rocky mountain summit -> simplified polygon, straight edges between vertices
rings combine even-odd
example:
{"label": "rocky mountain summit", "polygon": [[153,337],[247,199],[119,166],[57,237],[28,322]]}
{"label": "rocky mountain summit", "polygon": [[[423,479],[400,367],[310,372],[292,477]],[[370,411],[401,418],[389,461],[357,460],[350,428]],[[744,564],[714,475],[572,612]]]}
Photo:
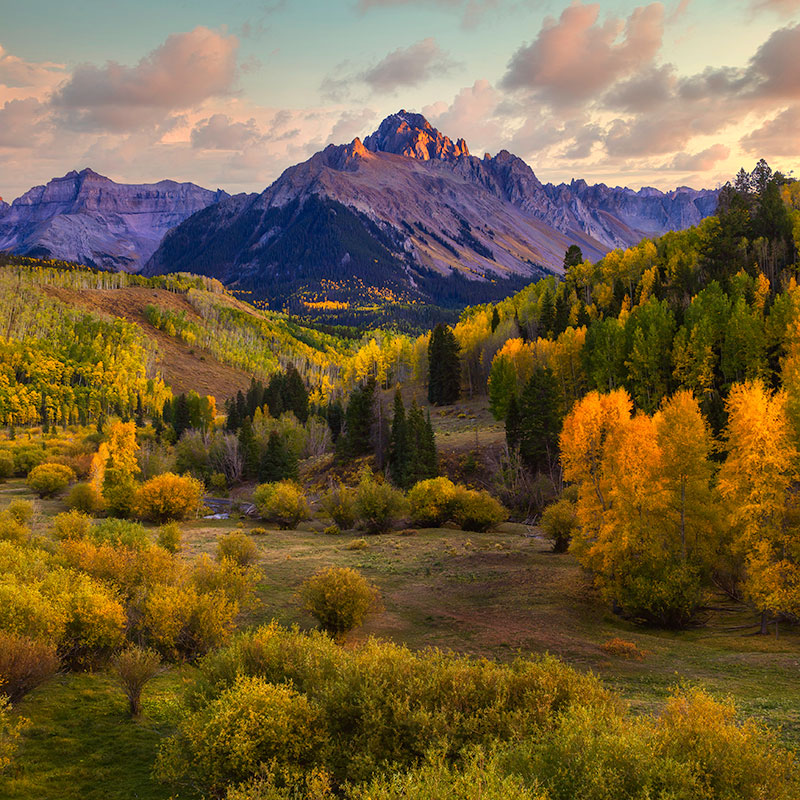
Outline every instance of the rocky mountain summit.
{"label": "rocky mountain summit", "polygon": [[649,188],[636,191],[576,181],[558,186],[541,183],[529,165],[506,150],[479,158],[471,155],[464,139],[452,140],[432,126],[423,116],[402,110],[386,118],[374,133],[345,145],[330,145],[302,163],[289,168],[261,194],[240,195],[208,207],[167,234],[145,269],[148,274],[175,271],[202,272],[267,298],[284,300],[301,291],[331,298],[332,288],[355,279],[356,287],[379,287],[413,300],[472,302],[508,292],[510,283],[528,281],[560,269],[567,246],[578,243],[587,258],[598,259],[611,248],[631,246],[645,237],[696,224],[716,208],[716,191],[683,189],[665,193]]}
{"label": "rocky mountain summit", "polygon": [[119,184],[87,168],[79,172],[73,171],[42,186],[36,186],[10,204],[0,204],[0,249],[31,256],[62,259],[114,270],[139,271],[152,255],[165,233],[196,212],[230,195],[222,191],[211,191],[190,183],[179,183],[167,180],[152,184]]}

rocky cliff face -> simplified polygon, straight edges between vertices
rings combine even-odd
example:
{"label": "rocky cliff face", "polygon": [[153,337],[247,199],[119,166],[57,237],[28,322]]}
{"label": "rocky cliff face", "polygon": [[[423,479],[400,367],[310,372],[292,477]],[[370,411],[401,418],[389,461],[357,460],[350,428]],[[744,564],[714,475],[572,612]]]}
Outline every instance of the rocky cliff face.
{"label": "rocky cliff face", "polygon": [[168,234],[145,268],[148,275],[173,270],[203,272],[266,297],[288,297],[303,290],[321,294],[322,287],[357,278],[361,286],[382,287],[409,298],[438,302],[448,279],[463,299],[476,297],[475,283],[501,295],[510,280],[528,280],[560,269],[567,246],[578,243],[586,257],[596,260],[611,248],[631,245],[645,237],[694,224],[714,210],[717,193],[682,189],[666,194],[650,188],[638,192],[577,181],[560,185],[542,184],[527,163],[505,150],[481,159],[471,155],[464,140],[452,141],[420,115],[401,111],[386,118],[375,133],[346,145],[331,145],[302,163],[290,168],[260,195],[243,195],[223,201],[192,217]]}
{"label": "rocky cliff face", "polygon": [[193,184],[170,181],[137,185],[119,184],[88,169],[49,181],[47,185],[34,187],[11,204],[0,204],[0,249],[40,257],[62,259],[115,270],[139,271],[155,250],[166,232],[200,210],[229,196],[224,192],[207,190]]}

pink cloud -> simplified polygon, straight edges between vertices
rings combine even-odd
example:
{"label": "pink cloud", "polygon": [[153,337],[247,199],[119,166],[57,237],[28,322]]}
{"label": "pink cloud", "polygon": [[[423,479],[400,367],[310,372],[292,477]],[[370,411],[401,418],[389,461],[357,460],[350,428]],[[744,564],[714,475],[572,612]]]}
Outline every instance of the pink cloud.
{"label": "pink cloud", "polygon": [[613,17],[599,22],[600,8],[599,4],[583,5],[577,2],[563,11],[558,21],[548,17],[534,42],[522,47],[512,56],[501,85],[506,89],[532,89],[550,104],[559,105],[585,101],[609,87],[616,81],[651,63],[661,47],[664,18],[664,8],[659,2],[636,8],[626,21]]}
{"label": "pink cloud", "polygon": [[759,128],[742,138],[741,145],[747,151],[759,156],[787,156],[797,158],[800,153],[800,104],[785,109],[772,119],[767,121]]}
{"label": "pink cloud", "polygon": [[77,67],[69,80],[60,87],[53,97],[53,105],[63,112],[67,123],[78,129],[123,131],[131,130],[158,122],[173,111],[192,107],[211,97],[229,94],[235,78],[238,41],[235,36],[223,34],[204,27],[198,27],[190,32],[170,35],[165,42],[133,67],[110,62],[102,67],[86,64]]}

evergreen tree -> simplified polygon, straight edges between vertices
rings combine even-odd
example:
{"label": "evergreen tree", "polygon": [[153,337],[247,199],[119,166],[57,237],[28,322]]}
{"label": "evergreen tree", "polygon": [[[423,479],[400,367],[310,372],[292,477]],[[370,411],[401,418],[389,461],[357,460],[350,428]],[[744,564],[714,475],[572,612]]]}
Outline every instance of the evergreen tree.
{"label": "evergreen tree", "polygon": [[452,329],[440,323],[434,329],[431,335],[428,349],[429,365],[429,387],[428,394],[430,402],[435,405],[446,405],[454,403],[460,397],[460,388],[461,368],[458,355],[459,346]]}
{"label": "evergreen tree", "polygon": [[227,410],[226,428],[229,432],[234,433],[241,427],[241,420],[239,416],[235,400],[230,400],[226,402]]}
{"label": "evergreen tree", "polygon": [[510,396],[505,422],[506,438],[507,444],[510,451],[515,451],[518,447],[520,443],[520,427],[521,423],[519,405],[515,390]]}
{"label": "evergreen tree", "polygon": [[137,403],[136,408],[135,419],[137,427],[144,427],[144,412],[141,394],[137,394]]}
{"label": "evergreen tree", "polygon": [[389,444],[389,460],[388,465],[391,478],[396,485],[402,488],[406,488],[408,472],[408,431],[405,410],[399,387],[395,392],[394,409]]}
{"label": "evergreen tree", "polygon": [[191,427],[191,412],[188,399],[185,393],[181,393],[176,399],[174,405],[174,420],[173,425],[177,441],[181,438],[182,434]]}
{"label": "evergreen tree", "polygon": [[340,437],[339,448],[341,455],[348,457],[355,457],[370,454],[373,449],[371,435],[374,418],[374,398],[376,383],[374,378],[370,377],[363,386],[357,387],[351,393],[345,416],[345,428],[344,435]]}
{"label": "evergreen tree", "polygon": [[265,387],[261,381],[251,377],[251,383],[245,399],[247,411],[248,415],[252,417],[257,409],[261,408],[264,404]]}
{"label": "evergreen tree", "polygon": [[308,393],[302,378],[297,370],[292,364],[287,367],[285,379],[283,383],[283,403],[285,410],[289,410],[293,412],[299,421],[304,424],[308,418]]}
{"label": "evergreen tree", "polygon": [[575,244],[571,244],[567,249],[564,256],[563,265],[566,272],[570,267],[580,265],[583,260],[583,255],[580,247]]}
{"label": "evergreen tree", "polygon": [[239,445],[243,460],[243,474],[246,479],[253,479],[257,477],[259,473],[260,461],[258,445],[254,435],[251,421],[249,417],[245,416],[240,427],[238,436]]}
{"label": "evergreen tree", "polygon": [[545,367],[537,367],[524,389],[519,404],[519,440],[520,454],[524,464],[533,472],[549,472],[556,461],[561,420],[559,411],[560,397],[557,381],[550,370]]}
{"label": "evergreen tree", "polygon": [[267,446],[261,460],[259,472],[259,480],[266,482],[273,482],[298,477],[297,461],[286,441],[277,431],[271,431]]}
{"label": "evergreen tree", "polygon": [[419,481],[438,476],[438,459],[433,431],[429,415],[428,419],[414,400],[407,416],[407,454],[406,459],[407,471],[403,488],[409,488]]}
{"label": "evergreen tree", "polygon": [[240,425],[248,415],[247,410],[247,405],[245,396],[240,389],[236,396],[236,415]]}
{"label": "evergreen tree", "polygon": [[500,318],[497,306],[494,306],[491,321],[491,332],[494,333],[498,326],[500,322]]}
{"label": "evergreen tree", "polygon": [[336,443],[340,435],[344,419],[344,410],[341,403],[337,400],[329,403],[326,414],[328,424],[333,442]]}
{"label": "evergreen tree", "polygon": [[263,397],[264,401],[267,405],[271,416],[277,419],[286,409],[284,402],[284,388],[285,378],[283,373],[274,373],[271,377]]}

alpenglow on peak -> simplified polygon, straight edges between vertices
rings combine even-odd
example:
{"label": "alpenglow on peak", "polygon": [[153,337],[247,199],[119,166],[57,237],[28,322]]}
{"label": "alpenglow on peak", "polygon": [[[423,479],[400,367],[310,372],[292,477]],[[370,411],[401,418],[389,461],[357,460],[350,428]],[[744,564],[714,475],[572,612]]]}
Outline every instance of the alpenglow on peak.
{"label": "alpenglow on peak", "polygon": [[455,143],[431,125],[423,115],[403,110],[385,118],[375,132],[365,138],[363,144],[369,151],[391,153],[421,160],[451,160],[470,155],[465,139],[458,139]]}

